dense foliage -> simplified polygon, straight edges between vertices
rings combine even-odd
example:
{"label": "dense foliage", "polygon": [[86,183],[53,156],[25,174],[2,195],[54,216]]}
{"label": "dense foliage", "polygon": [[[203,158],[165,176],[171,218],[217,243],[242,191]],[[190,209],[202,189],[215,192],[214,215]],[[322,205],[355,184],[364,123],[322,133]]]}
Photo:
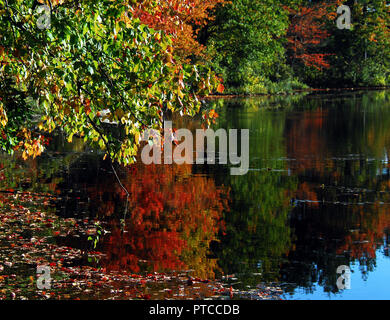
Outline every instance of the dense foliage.
{"label": "dense foliage", "polygon": [[[224,78],[228,91],[234,93],[278,93],[303,88],[307,85],[312,87],[383,86],[390,84],[390,73],[389,60],[390,54],[389,13],[390,7],[384,0],[370,1],[339,1],[275,0],[262,1],[258,0],[235,0],[216,10],[216,18],[205,30],[202,35],[212,57],[212,65]],[[350,6],[352,23],[351,29],[338,29],[336,22],[341,15],[337,14],[338,7],[343,4]]]}
{"label": "dense foliage", "polygon": [[[44,114],[37,126],[41,132],[62,128],[70,141],[74,135],[81,136],[93,146],[104,150],[112,159],[126,165],[134,161],[142,130],[149,128],[161,129],[165,111],[170,110],[193,116],[201,107],[198,95],[203,96],[216,89],[219,81],[211,72],[203,67],[181,63],[174,53],[172,37],[164,31],[151,29],[134,16],[134,9],[128,1],[70,1],[50,2],[50,26],[39,29],[39,23],[44,21],[43,13],[35,10],[37,3],[33,1],[11,0],[1,0],[0,5],[0,90],[1,148],[6,151],[23,150],[23,157],[36,156],[42,152],[44,140],[35,129],[32,114]],[[115,130],[104,122],[115,123]]]}
{"label": "dense foliage", "polygon": [[156,29],[165,31],[169,34],[173,36],[174,41],[173,45],[175,52],[181,59],[190,58],[204,57],[204,46],[200,45],[197,39],[197,34],[213,17],[209,15],[210,11],[215,8],[218,4],[222,4],[226,0],[160,0],[156,1],[152,0],[145,0],[138,3],[134,9],[135,16],[140,18],[142,22]]}
{"label": "dense foliage", "polygon": [[[20,149],[24,158],[41,154],[47,141],[43,134],[61,127],[70,141],[74,135],[83,137],[92,147],[103,149],[110,158],[126,165],[135,160],[142,132],[148,128],[160,129],[167,110],[186,115],[193,115],[200,111],[200,98],[214,92],[240,93],[281,93],[309,87],[378,86],[388,85],[390,77],[389,58],[390,54],[389,7],[384,0],[367,1],[243,0],[201,0],[89,1],[60,0],[45,1],[0,0],[0,146],[3,151],[12,152]],[[349,5],[352,15],[352,28],[340,30],[336,27],[337,9],[342,4]],[[50,24],[44,28],[40,27],[49,17]],[[45,2],[47,10],[41,11]]]}
{"label": "dense foliage", "polygon": [[213,65],[218,73],[224,78],[227,88],[236,88],[241,91],[262,93],[268,80],[272,79],[276,82],[280,80],[285,72],[285,63],[283,37],[285,37],[288,26],[288,12],[282,5],[281,1],[268,0],[264,1],[238,0],[221,7],[216,13],[216,20],[210,24],[208,31],[208,50],[213,58]]}

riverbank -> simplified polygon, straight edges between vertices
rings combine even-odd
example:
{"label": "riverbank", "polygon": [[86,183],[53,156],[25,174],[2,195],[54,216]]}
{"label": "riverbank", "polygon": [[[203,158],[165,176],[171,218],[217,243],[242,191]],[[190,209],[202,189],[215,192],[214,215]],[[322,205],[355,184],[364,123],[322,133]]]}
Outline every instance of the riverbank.
{"label": "riverbank", "polygon": [[370,91],[385,90],[389,90],[390,86],[383,87],[362,87],[340,88],[314,88],[294,90],[290,92],[279,93],[269,94],[214,94],[204,98],[204,99],[209,100],[222,99],[220,98],[227,99],[241,98],[256,97],[265,97],[280,96],[284,96],[300,94],[307,93],[307,94],[314,93],[324,93],[322,92],[330,93],[348,91]]}

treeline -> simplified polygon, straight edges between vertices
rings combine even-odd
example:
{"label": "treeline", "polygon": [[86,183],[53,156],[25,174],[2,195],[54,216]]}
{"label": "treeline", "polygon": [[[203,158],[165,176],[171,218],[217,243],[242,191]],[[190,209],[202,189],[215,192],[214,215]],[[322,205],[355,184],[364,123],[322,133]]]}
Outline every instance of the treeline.
{"label": "treeline", "polygon": [[[336,87],[387,86],[390,82],[390,67],[389,62],[390,35],[389,31],[390,5],[384,0],[313,1],[301,0],[234,0],[217,7],[213,13],[214,19],[199,32],[199,41],[207,47],[206,51],[211,65],[224,79],[227,93],[277,93],[310,87],[316,88],[327,87]],[[344,12],[338,14],[337,9],[342,5],[346,5],[350,8],[351,28],[338,29],[336,19],[342,19],[342,25],[347,22],[342,16]]]}
{"label": "treeline", "polygon": [[[115,0],[0,0],[0,149],[10,153],[20,151],[24,158],[41,154],[48,142],[44,134],[60,128],[70,142],[75,135],[81,137],[93,147],[104,151],[109,158],[123,164],[129,164],[135,161],[142,132],[147,129],[161,129],[164,117],[169,111],[179,114],[192,116],[203,110],[203,118],[208,125],[215,120],[216,113],[201,108],[202,98],[212,93],[281,93],[309,87],[384,86],[389,84],[389,7],[384,0],[339,1],[269,0]],[[351,9],[352,29],[338,29],[336,25],[337,9],[342,3]],[[118,128],[116,135],[104,122],[115,123]],[[38,121],[35,115],[43,115]]]}

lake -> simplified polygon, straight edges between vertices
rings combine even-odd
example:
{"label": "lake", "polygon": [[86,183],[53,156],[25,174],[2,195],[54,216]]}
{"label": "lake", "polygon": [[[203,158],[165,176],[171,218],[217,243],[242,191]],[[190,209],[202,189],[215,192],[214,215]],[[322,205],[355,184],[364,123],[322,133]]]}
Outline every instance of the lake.
{"label": "lake", "polygon": [[[15,156],[0,155],[0,164],[0,262],[5,278],[0,280],[0,289],[10,290],[11,279],[20,277],[26,279],[12,285],[27,298],[34,297],[31,276],[36,265],[48,263],[60,273],[85,266],[111,275],[125,273],[135,278],[139,275],[157,276],[183,273],[205,285],[209,281],[218,281],[235,292],[247,292],[237,298],[252,297],[267,287],[277,287],[279,299],[390,299],[390,293],[390,162],[390,91],[340,91],[316,94],[228,99],[216,99],[209,102],[219,115],[213,129],[250,129],[249,172],[242,176],[230,176],[230,165],[144,165],[139,162],[126,168],[116,166],[119,178],[130,194],[128,199],[102,154],[90,149],[79,138],[70,143],[59,134],[53,138],[49,149],[41,157],[24,161]],[[161,282],[142,289],[142,298],[166,298],[166,291],[176,290],[175,280],[168,284]],[[202,125],[200,119],[185,119],[173,117],[174,127],[195,130]],[[339,280],[338,266],[347,266],[350,270],[349,287]],[[114,288],[107,286],[97,298],[107,298]],[[64,298],[73,297],[75,285],[62,292]],[[79,291],[76,297],[87,298],[90,291]],[[193,297],[213,296],[197,292]],[[36,227],[31,227],[33,219],[40,220]],[[115,290],[122,291],[118,281]]]}

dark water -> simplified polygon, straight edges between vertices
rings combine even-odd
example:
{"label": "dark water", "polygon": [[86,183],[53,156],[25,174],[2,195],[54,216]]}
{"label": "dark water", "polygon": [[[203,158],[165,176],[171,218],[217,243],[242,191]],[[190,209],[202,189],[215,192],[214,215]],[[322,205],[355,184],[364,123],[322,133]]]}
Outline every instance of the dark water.
{"label": "dark water", "polygon": [[[65,143],[60,136],[54,139],[51,149],[40,158],[26,162],[4,156],[0,157],[2,166],[0,188],[55,194],[59,198],[53,204],[57,215],[62,218],[94,218],[104,221],[108,233],[98,242],[97,249],[106,255],[97,263],[112,271],[126,270],[136,273],[148,271],[192,270],[193,275],[200,278],[223,279],[239,289],[253,288],[260,283],[274,283],[282,287],[285,299],[389,299],[390,273],[389,242],[390,220],[390,95],[388,91],[348,92],[332,94],[212,101],[220,117],[213,128],[238,129],[250,129],[250,170],[246,176],[230,176],[228,166],[216,165],[175,165],[145,166],[139,163],[127,168],[117,168],[121,180],[131,194],[126,212],[126,195],[117,182],[108,163],[102,160],[102,155],[90,150],[78,139],[72,144]],[[338,290],[336,268],[342,264],[351,267],[351,289]],[[85,247],[86,239],[74,237],[65,237],[57,240],[58,244],[81,248]],[[174,120],[174,127],[201,128],[200,120]]]}

